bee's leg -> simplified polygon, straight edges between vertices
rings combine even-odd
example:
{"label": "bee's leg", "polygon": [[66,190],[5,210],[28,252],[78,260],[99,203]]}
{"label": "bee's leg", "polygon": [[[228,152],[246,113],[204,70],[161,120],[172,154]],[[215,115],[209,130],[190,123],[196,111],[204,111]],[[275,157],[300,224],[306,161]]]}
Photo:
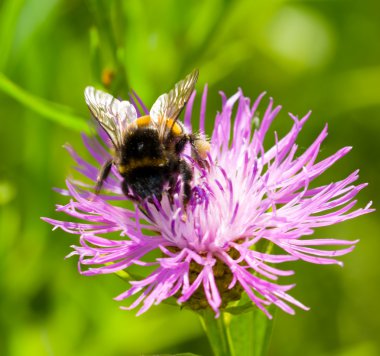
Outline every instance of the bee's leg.
{"label": "bee's leg", "polygon": [[174,201],[173,197],[177,183],[178,179],[178,177],[177,175],[173,175],[169,177],[168,182],[169,189],[168,190],[168,198],[171,205],[175,202]]}
{"label": "bee's leg", "polygon": [[189,136],[191,136],[186,134],[182,136],[176,144],[175,147],[175,153],[178,155],[182,153],[184,149],[187,142],[189,142]]}
{"label": "bee's leg", "polygon": [[192,156],[197,162],[202,162],[202,158],[200,157],[199,153],[195,144],[195,142],[198,138],[199,137],[195,134],[184,134],[181,138],[176,144],[175,147],[175,151],[177,155],[182,153],[184,149],[186,144],[189,142],[191,146],[191,150]]}
{"label": "bee's leg", "polygon": [[168,183],[168,187],[167,194],[170,204],[173,205],[174,201],[174,198],[173,198],[177,184],[178,180],[178,176],[180,172],[180,160],[178,159],[176,160],[169,160],[169,166],[167,171],[165,177]]}
{"label": "bee's leg", "polygon": [[[209,146],[208,142],[200,137],[199,135],[195,134],[188,134],[188,140],[190,143],[192,156],[202,168],[209,168],[209,165],[206,159],[208,150],[209,150]],[[202,143],[202,145],[197,145],[197,141]],[[202,151],[200,154],[200,147],[202,147]]]}
{"label": "bee's leg", "polygon": [[191,146],[191,152],[192,156],[202,168],[206,169],[210,169],[207,159],[207,153],[210,149],[210,145],[209,142],[202,138],[197,134],[184,134],[176,144],[175,147],[175,151],[177,155],[181,154],[184,149],[186,144],[189,142]]}
{"label": "bee's leg", "polygon": [[101,168],[97,177],[97,182],[95,188],[95,194],[98,195],[102,187],[104,181],[105,181],[109,174],[112,166],[112,164],[113,162],[111,158],[110,160],[106,161]]}
{"label": "bee's leg", "polygon": [[188,134],[188,140],[191,146],[191,151],[193,158],[194,158],[198,161],[202,160],[201,159],[195,145],[195,141],[197,140],[197,135],[195,134]]}
{"label": "bee's leg", "polygon": [[180,159],[179,164],[179,169],[182,180],[184,185],[183,190],[183,204],[185,209],[191,198],[191,187],[190,183],[193,177],[193,174],[191,169],[189,165],[186,161]]}
{"label": "bee's leg", "polygon": [[140,203],[139,199],[137,197],[130,193],[128,184],[126,180],[127,179],[123,179],[121,186],[123,193],[127,198],[134,202],[139,203]]}

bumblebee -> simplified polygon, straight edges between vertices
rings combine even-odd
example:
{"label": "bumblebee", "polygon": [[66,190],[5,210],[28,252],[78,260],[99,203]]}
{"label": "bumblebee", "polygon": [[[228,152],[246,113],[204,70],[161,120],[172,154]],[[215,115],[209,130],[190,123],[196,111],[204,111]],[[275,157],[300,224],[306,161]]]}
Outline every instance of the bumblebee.
{"label": "bumblebee", "polygon": [[156,100],[151,109],[149,115],[138,117],[135,107],[128,101],[120,101],[109,94],[91,87],[85,88],[85,100],[93,116],[108,135],[113,145],[112,159],[105,162],[99,172],[94,192],[98,195],[110,172],[112,165],[116,166],[118,171],[123,178],[121,186],[123,193],[128,197],[139,202],[146,199],[151,200],[154,196],[160,201],[166,188],[170,200],[180,176],[183,183],[183,196],[182,200],[185,208],[191,197],[191,183],[193,175],[191,166],[181,156],[187,144],[190,143],[192,155],[197,162],[204,163],[211,145],[198,134],[189,133],[178,119],[193,91],[198,77],[198,69],[194,71],[177,83],[171,91],[162,95]]}

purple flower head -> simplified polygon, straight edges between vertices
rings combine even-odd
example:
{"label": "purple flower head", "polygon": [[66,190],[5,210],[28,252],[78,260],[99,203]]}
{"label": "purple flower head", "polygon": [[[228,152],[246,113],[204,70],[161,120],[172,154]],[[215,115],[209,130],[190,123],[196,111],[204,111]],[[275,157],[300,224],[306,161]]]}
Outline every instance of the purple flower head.
{"label": "purple flower head", "polygon": [[[280,111],[280,106],[274,107],[272,98],[260,120],[260,124],[255,126],[257,108],[264,95],[261,95],[252,105],[240,90],[229,99],[222,93],[222,110],[216,115],[207,167],[200,166],[187,154],[183,155],[193,169],[192,196],[185,213],[181,197],[183,183],[179,178],[174,195],[164,194],[161,201],[143,202],[130,209],[120,188],[121,178],[114,166],[104,185],[102,194],[96,196],[93,191],[99,168],[111,156],[103,144],[108,142],[105,134],[100,135],[103,142],[83,135],[84,144],[99,165],[94,166],[78,156],[71,147],[66,147],[77,163],[77,170],[94,183],[87,185],[77,181],[67,180],[67,190],[61,190],[62,194],[71,196],[70,202],[56,209],[82,221],[76,222],[43,219],[56,227],[80,236],[78,245],[70,255],[79,255],[79,273],[89,275],[119,272],[133,265],[154,266],[154,270],[147,276],[130,282],[130,288],[115,299],[121,300],[137,294],[137,298],[127,309],[140,306],[139,314],[170,297],[176,298],[177,302],[194,310],[211,307],[216,315],[232,301],[239,300],[245,292],[252,302],[270,317],[266,307],[274,304],[290,314],[294,313],[293,306],[308,309],[287,292],[295,285],[278,284],[279,277],[292,275],[293,271],[281,269],[275,266],[284,262],[300,260],[318,264],[343,264],[335,258],[352,251],[357,241],[304,238],[314,233],[314,228],[333,224],[371,212],[370,203],[364,208],[354,209],[356,195],[366,184],[353,185],[358,178],[358,170],[338,182],[311,188],[311,182],[351,150],[346,146],[324,160],[317,160],[320,147],[327,134],[327,125],[312,144],[300,155],[295,142],[310,113],[300,119],[290,114],[294,124],[285,136],[279,139],[275,133],[273,148],[264,150],[264,141],[271,123]],[[195,92],[186,106],[184,124],[190,131]],[[204,131],[207,94],[207,86],[202,97],[199,130]],[[138,102],[142,109],[137,114],[144,115],[149,113],[136,95],[130,100],[138,111]],[[147,259],[147,255],[154,250],[161,252],[152,260]],[[118,232],[121,238],[113,239],[106,237],[110,232]],[[274,245],[276,253],[271,253]]]}

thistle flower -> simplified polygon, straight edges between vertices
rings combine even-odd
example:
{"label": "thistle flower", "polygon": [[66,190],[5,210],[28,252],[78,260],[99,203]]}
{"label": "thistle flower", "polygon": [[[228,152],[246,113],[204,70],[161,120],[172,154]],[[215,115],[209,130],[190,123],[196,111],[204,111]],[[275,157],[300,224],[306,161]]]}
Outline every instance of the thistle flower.
{"label": "thistle flower", "polygon": [[[327,135],[327,126],[301,155],[295,142],[310,113],[300,119],[289,113],[294,125],[281,140],[275,134],[273,147],[265,151],[264,142],[270,125],[281,109],[270,100],[259,125],[255,128],[253,124],[262,95],[251,105],[241,90],[229,98],[222,94],[222,111],[216,115],[207,168],[199,166],[189,155],[184,155],[193,168],[192,197],[184,213],[181,195],[182,183],[179,179],[174,196],[164,195],[161,201],[134,203],[134,209],[128,208],[120,187],[121,179],[115,167],[105,183],[102,195],[92,194],[99,168],[84,160],[68,145],[68,150],[77,163],[76,169],[94,183],[90,185],[67,179],[67,189],[59,192],[72,198],[68,204],[57,206],[57,210],[83,222],[78,222],[43,219],[55,227],[80,236],[79,244],[69,256],[79,255],[79,271],[83,276],[118,272],[134,265],[155,267],[147,277],[130,282],[130,288],[115,298],[119,301],[137,294],[138,298],[126,309],[140,307],[138,315],[170,297],[175,297],[178,302],[194,310],[211,307],[216,315],[232,301],[239,300],[245,292],[252,302],[270,317],[267,308],[272,303],[292,315],[295,307],[309,309],[287,293],[294,285],[278,284],[279,277],[292,275],[293,271],[281,269],[273,266],[284,262],[302,260],[317,264],[343,264],[335,258],[353,251],[356,241],[304,238],[313,234],[315,228],[335,224],[371,212],[370,203],[364,208],[354,209],[356,195],[366,184],[353,185],[358,178],[358,170],[339,181],[326,185],[310,187],[312,181],[350,151],[350,147],[343,148],[327,158],[317,161],[320,146]],[[108,140],[103,132],[100,141],[83,135],[84,144],[99,166],[111,157],[105,145]],[[207,92],[207,86],[202,97],[199,129],[204,132]],[[186,107],[184,123],[190,130],[195,92]],[[143,115],[149,112],[136,95],[131,101],[138,111],[138,101],[142,109],[138,113]],[[147,260],[147,254],[156,250],[160,251],[160,256],[151,261]],[[120,238],[112,239],[106,236],[111,232],[120,234]],[[180,218],[186,212],[186,219]],[[274,245],[276,254],[271,252]],[[116,205],[114,201],[123,201]]]}

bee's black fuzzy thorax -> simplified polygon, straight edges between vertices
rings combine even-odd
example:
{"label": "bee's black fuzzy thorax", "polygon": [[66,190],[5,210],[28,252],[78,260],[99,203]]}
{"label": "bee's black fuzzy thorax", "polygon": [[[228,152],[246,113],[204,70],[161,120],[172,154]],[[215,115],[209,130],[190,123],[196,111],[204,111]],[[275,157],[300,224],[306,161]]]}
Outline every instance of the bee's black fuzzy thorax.
{"label": "bee's black fuzzy thorax", "polygon": [[128,165],[131,161],[144,159],[160,159],[163,155],[163,148],[161,143],[159,139],[157,130],[149,128],[139,128],[126,135],[122,152],[122,164]]}

